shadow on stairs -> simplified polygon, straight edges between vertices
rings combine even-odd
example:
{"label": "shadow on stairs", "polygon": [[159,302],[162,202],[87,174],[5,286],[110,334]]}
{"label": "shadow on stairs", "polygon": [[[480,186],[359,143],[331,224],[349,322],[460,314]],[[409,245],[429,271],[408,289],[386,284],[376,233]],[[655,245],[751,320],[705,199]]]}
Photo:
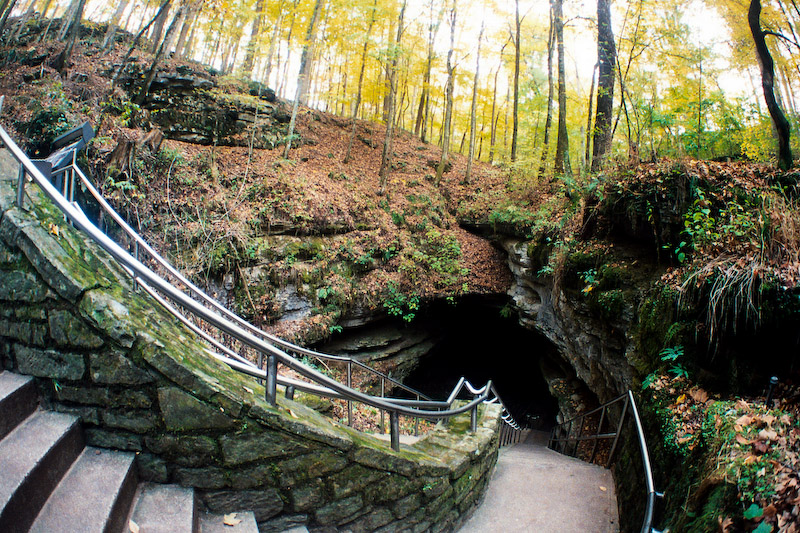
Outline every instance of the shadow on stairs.
{"label": "shadow on stairs", "polygon": [[[240,512],[228,517],[230,522],[241,521],[232,526],[224,524],[225,516],[205,513],[192,489],[179,486],[137,482],[134,454],[85,446],[79,419],[71,415],[43,410],[38,407],[38,396],[34,379],[5,371],[0,374],[0,507],[0,531],[7,533],[97,532],[186,533],[258,533],[253,512]],[[304,528],[292,532],[308,531]]]}

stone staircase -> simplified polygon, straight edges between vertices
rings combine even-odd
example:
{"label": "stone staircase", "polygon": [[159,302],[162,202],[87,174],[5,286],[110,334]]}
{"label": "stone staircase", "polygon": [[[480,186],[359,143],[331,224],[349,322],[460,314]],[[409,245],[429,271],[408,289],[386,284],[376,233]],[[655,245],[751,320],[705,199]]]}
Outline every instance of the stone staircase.
{"label": "stone staircase", "polygon": [[0,531],[7,533],[28,532],[79,532],[202,533],[258,533],[254,513],[237,513],[234,520],[242,520],[235,525],[225,525],[223,516],[203,512],[191,488],[151,483],[138,483],[133,454],[85,446],[79,418],[67,414],[43,410],[38,407],[38,396],[34,379],[6,371],[0,374]]}

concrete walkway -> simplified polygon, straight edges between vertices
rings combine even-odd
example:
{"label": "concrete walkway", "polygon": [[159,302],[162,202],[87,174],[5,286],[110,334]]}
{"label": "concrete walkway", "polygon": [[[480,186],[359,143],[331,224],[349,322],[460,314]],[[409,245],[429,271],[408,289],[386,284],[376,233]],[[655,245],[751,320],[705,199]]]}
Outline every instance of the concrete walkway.
{"label": "concrete walkway", "polygon": [[531,432],[525,442],[501,450],[495,471],[492,477],[484,500],[467,523],[460,529],[460,533],[484,533],[491,532],[514,533],[615,533],[619,531],[617,507],[612,476],[610,470],[559,454],[546,448],[548,435],[542,432]]}

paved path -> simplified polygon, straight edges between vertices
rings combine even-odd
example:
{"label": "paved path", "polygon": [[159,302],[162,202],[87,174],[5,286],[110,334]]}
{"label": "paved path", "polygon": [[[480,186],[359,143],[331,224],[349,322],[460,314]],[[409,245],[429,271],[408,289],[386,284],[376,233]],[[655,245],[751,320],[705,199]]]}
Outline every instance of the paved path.
{"label": "paved path", "polygon": [[525,442],[501,450],[495,471],[492,477],[484,500],[467,523],[460,529],[460,533],[485,533],[490,532],[513,533],[615,533],[619,531],[617,508],[613,480],[610,470],[559,454],[546,448],[547,435],[541,432],[531,432]]}

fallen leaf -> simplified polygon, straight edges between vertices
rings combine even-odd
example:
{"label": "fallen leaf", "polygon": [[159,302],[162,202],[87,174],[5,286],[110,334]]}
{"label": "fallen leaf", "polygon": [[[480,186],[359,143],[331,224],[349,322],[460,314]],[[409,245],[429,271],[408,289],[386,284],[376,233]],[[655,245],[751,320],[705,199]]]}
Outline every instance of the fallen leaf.
{"label": "fallen leaf", "polygon": [[140,529],[138,525],[131,519],[130,521],[129,519],[129,529],[130,533],[139,533]]}
{"label": "fallen leaf", "polygon": [[60,234],[60,228],[56,225],[54,223],[50,223],[49,225],[49,229],[50,233],[58,237]]}
{"label": "fallen leaf", "polygon": [[763,429],[759,432],[759,437],[763,439],[768,439],[766,440],[774,441],[778,438],[777,434],[778,433],[773,430],[769,430]]}
{"label": "fallen leaf", "polygon": [[753,448],[757,453],[762,454],[766,453],[769,449],[769,443],[763,440],[759,440],[753,443]]}
{"label": "fallen leaf", "polygon": [[760,460],[759,456],[754,455],[750,454],[744,461],[744,464],[747,465],[751,464]]}
{"label": "fallen leaf", "polygon": [[608,489],[604,486],[599,486],[599,488],[601,491],[606,492],[607,490]]}
{"label": "fallen leaf", "polygon": [[738,426],[745,427],[750,424],[753,420],[753,417],[749,415],[743,415],[734,422]]}
{"label": "fallen leaf", "polygon": [[690,395],[695,402],[701,403],[705,403],[709,398],[707,392],[702,389],[698,388],[699,389],[694,389],[690,391]]}
{"label": "fallen leaf", "polygon": [[738,409],[748,409],[749,405],[746,401],[742,400],[738,400],[735,404],[735,408]]}
{"label": "fallen leaf", "polygon": [[741,445],[750,445],[753,441],[746,438],[742,435],[740,434],[735,435],[735,440]]}
{"label": "fallen leaf", "polygon": [[725,517],[724,519],[720,516],[718,520],[720,527],[721,533],[730,533],[733,523],[732,519],[729,517]]}
{"label": "fallen leaf", "polygon": [[225,514],[223,517],[223,521],[224,525],[229,526],[235,526],[239,524],[243,520],[236,518],[236,513],[231,513],[229,514]]}

